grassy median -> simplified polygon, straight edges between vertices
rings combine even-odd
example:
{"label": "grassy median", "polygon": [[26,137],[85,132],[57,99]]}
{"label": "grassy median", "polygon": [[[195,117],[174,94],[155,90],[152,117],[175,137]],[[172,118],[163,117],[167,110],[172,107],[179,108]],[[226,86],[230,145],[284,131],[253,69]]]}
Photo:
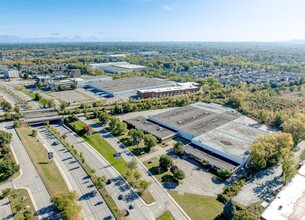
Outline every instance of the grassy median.
{"label": "grassy median", "polygon": [[170,211],[165,211],[164,213],[157,218],[157,220],[175,220],[175,218],[173,216]]}
{"label": "grassy median", "polygon": [[69,191],[58,169],[53,161],[50,162],[48,158],[48,152],[42,144],[37,138],[30,136],[31,132],[30,128],[24,125],[21,127],[16,129],[18,134],[20,137],[31,159],[47,189],[50,195],[52,196],[59,192],[65,193]]}
{"label": "grassy median", "polygon": [[19,189],[14,191],[9,195],[8,199],[9,198],[11,208],[14,215],[14,220],[22,220],[26,219],[31,220],[38,220],[38,218],[35,212],[32,202],[28,193],[26,189]]}

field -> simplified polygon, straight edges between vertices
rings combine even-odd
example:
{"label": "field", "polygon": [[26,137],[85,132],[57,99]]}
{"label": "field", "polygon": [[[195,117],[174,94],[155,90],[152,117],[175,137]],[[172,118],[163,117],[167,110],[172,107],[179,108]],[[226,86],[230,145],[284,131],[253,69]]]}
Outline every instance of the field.
{"label": "field", "polygon": [[14,214],[14,219],[17,220],[21,220],[25,219],[32,220],[38,220],[38,218],[35,214],[35,211],[32,202],[28,193],[26,189],[19,189],[17,190],[12,192],[10,196],[9,194],[9,199],[12,210],[12,211]]}
{"label": "field", "polygon": [[175,200],[183,209],[190,217],[193,220],[213,220],[222,213],[224,205],[220,202],[215,199],[217,198],[212,197],[197,195],[188,193],[184,193],[180,195],[177,191],[168,191],[170,194]]}
{"label": "field", "polygon": [[167,211],[165,212],[160,216],[156,219],[158,220],[174,220],[174,218],[170,212],[171,211]]}
{"label": "field", "polygon": [[27,151],[37,170],[39,174],[47,189],[51,196],[55,195],[57,192],[61,192],[65,193],[69,191],[65,184],[64,180],[56,166],[54,162],[49,162],[47,155],[49,155],[47,151],[39,141],[39,140],[29,135],[31,132],[29,128],[25,126],[16,129]]}
{"label": "field", "polygon": [[50,95],[58,99],[72,104],[75,103],[79,103],[94,100],[91,97],[76,90],[71,90],[67,91],[63,91],[55,92],[51,92]]}
{"label": "field", "polygon": [[282,99],[283,97],[284,99],[296,102],[304,106],[305,106],[305,96],[301,94],[303,93],[299,92],[291,92],[289,93],[285,93],[282,95]]}

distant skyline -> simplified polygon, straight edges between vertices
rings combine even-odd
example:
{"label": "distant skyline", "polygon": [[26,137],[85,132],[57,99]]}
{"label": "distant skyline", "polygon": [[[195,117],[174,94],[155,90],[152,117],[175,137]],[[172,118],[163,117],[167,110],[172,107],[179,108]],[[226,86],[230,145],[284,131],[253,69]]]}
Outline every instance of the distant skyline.
{"label": "distant skyline", "polygon": [[305,30],[304,26],[305,16],[304,10],[305,6],[305,0],[172,0],[0,0],[0,43],[13,42],[68,42],[91,41],[191,41],[234,42],[275,42],[299,39],[305,39]]}

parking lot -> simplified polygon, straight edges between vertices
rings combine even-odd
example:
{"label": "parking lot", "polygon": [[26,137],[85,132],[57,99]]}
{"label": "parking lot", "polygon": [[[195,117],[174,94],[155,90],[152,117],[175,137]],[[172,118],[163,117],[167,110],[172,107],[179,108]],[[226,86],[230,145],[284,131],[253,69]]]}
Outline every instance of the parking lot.
{"label": "parking lot", "polygon": [[51,92],[50,95],[54,96],[54,97],[66,102],[73,103],[79,103],[88,101],[92,101],[94,99],[76,90],[70,90],[68,91],[63,91],[55,92]]}

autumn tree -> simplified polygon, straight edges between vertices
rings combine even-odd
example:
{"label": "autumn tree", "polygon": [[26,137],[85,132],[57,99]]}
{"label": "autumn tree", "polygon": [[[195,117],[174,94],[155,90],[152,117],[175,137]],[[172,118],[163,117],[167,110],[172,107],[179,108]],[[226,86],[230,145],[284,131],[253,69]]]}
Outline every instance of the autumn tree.
{"label": "autumn tree", "polygon": [[253,165],[254,167],[258,169],[262,169],[266,167],[268,165],[273,165],[279,162],[281,157],[283,156],[282,154],[284,151],[286,149],[290,151],[293,145],[293,142],[291,134],[280,132],[275,132],[269,134],[265,136],[258,137],[253,143],[250,147],[251,152],[250,155],[252,159]]}
{"label": "autumn tree", "polygon": [[288,133],[290,133],[293,137],[293,139],[296,146],[300,141],[301,141],[305,139],[305,114],[298,114],[286,120],[282,125],[283,130]]}

